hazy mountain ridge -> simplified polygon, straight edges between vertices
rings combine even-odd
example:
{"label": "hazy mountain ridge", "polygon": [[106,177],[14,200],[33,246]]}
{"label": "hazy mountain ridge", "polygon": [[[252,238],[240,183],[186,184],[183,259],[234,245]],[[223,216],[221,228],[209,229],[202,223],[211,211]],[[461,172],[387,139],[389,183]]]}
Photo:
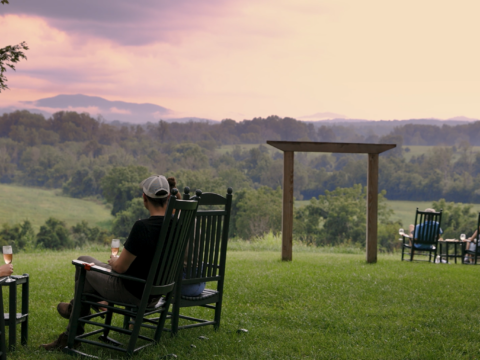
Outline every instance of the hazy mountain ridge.
{"label": "hazy mountain ridge", "polygon": [[[89,112],[94,118],[99,116],[107,122],[116,125],[131,125],[153,123],[163,120],[170,123],[204,122],[211,124],[219,123],[219,120],[197,117],[174,117],[175,111],[159,105],[148,103],[136,103],[108,100],[101,97],[78,94],[73,95],[61,94],[56,96],[32,101],[23,101],[24,107],[17,107],[13,106],[0,108],[0,114],[12,112],[18,110],[27,110],[33,113],[41,114],[47,118],[57,111],[66,111]],[[395,127],[407,124],[430,125],[440,126],[445,125],[455,126],[479,120],[462,116],[458,116],[445,120],[433,118],[419,119],[389,120],[373,120],[349,118],[341,114],[330,112],[319,112],[311,115],[299,116],[297,120],[314,125],[315,127],[326,126],[346,126],[358,129],[369,129],[379,136],[388,133]]]}

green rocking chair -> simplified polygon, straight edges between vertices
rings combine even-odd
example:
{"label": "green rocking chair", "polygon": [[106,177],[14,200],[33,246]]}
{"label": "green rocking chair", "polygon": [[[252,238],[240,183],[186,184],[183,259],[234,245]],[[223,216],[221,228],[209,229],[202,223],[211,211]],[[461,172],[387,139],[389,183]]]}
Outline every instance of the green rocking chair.
{"label": "green rocking chair", "polygon": [[[220,325],[225,275],[226,254],[228,239],[230,214],[232,202],[232,189],[228,188],[225,196],[213,193],[202,193],[197,190],[197,195],[202,194],[198,199],[199,209],[196,214],[195,226],[189,238],[184,261],[184,268],[185,278],[179,273],[172,306],[171,321],[171,334],[176,334],[178,330],[201,326],[213,325],[216,330]],[[213,320],[202,319],[179,314],[182,308],[197,306],[205,307],[214,311]],[[181,295],[181,286],[202,283],[207,282],[207,287],[200,295],[191,297]],[[179,326],[179,319],[183,319],[194,323]],[[189,188],[185,187],[184,199],[190,199]],[[214,207],[218,209],[207,209]]]}
{"label": "green rocking chair", "polygon": [[441,227],[442,209],[438,212],[433,212],[419,211],[417,207],[413,234],[408,235],[403,233],[402,254],[401,259],[404,260],[404,256],[406,255],[410,258],[408,260],[412,261],[415,253],[428,256],[428,261],[431,262],[433,256],[433,261],[435,261],[438,247],[438,242],[441,231]]}

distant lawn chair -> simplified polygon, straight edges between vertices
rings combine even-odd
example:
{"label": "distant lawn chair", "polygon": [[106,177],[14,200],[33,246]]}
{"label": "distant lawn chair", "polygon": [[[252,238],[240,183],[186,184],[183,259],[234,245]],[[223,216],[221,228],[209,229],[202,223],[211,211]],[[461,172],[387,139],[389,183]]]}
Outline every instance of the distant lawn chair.
{"label": "distant lawn chair", "polygon": [[[201,197],[198,201],[199,209],[196,214],[195,226],[188,241],[184,265],[185,279],[180,272],[176,283],[176,287],[172,303],[171,324],[171,332],[175,335],[179,329],[184,329],[201,326],[213,325],[216,330],[220,325],[225,274],[225,268],[230,216],[232,201],[232,189],[228,187],[226,197],[213,193],[201,193]],[[180,315],[180,308],[200,306],[214,310],[214,320],[208,320]],[[216,290],[207,288],[199,295],[194,297],[181,296],[181,289],[182,285],[205,283],[209,284],[216,283]],[[179,326],[179,319],[186,319],[195,323]],[[185,188],[184,200],[190,199],[189,188]],[[222,209],[210,210],[204,208],[208,206],[220,206]]]}
{"label": "distant lawn chair", "polygon": [[415,225],[412,234],[403,234],[402,253],[402,262],[404,259],[405,254],[410,255],[410,261],[413,261],[414,254],[429,256],[428,261],[432,261],[432,253],[434,262],[435,261],[441,229],[441,225],[442,209],[438,212],[420,211],[416,208]]}
{"label": "distant lawn chair", "polygon": [[[478,241],[480,237],[480,211],[478,217],[476,234],[477,234],[473,240],[473,241],[468,244],[469,248],[465,247],[464,253],[462,257],[462,262],[463,264],[472,265],[477,265],[477,260],[480,255],[480,250],[479,241]],[[475,260],[468,262],[465,261],[465,260],[467,256]]]}
{"label": "distant lawn chair", "polygon": [[[76,331],[72,330],[69,332],[68,345],[62,351],[72,355],[90,356],[75,349],[75,343],[80,342],[120,351],[127,355],[131,355],[149,345],[157,343],[160,339],[173,294],[175,282],[182,267],[185,248],[195,217],[198,205],[198,201],[189,201],[177,200],[175,196],[171,196],[168,205],[149,274],[146,280],[120,274],[98,266],[91,266],[79,260],[73,260],[73,264],[80,267],[81,271],[72,312],[71,329],[76,329],[79,322],[96,326],[100,328],[81,335],[76,335]],[[115,277],[128,279],[145,283],[145,287],[141,301],[138,307],[113,301],[99,296],[82,293],[85,284],[86,270],[101,272]],[[101,305],[108,310],[83,317],[80,317],[80,308],[81,302],[97,306],[99,301],[106,301],[109,305]],[[131,329],[116,326],[112,324],[113,313],[136,319]],[[115,332],[128,336],[126,344],[122,344],[119,340],[124,340],[125,336],[117,340],[110,337],[109,332]],[[140,333],[141,328],[154,329],[154,337],[148,337]],[[86,338],[99,333],[101,342],[92,340]],[[145,340],[148,343],[137,346],[137,339]],[[98,321],[97,317],[105,315],[105,322]],[[160,314],[160,318],[152,318],[148,316]],[[156,301],[161,297],[164,301]],[[176,194],[176,189],[172,194]]]}

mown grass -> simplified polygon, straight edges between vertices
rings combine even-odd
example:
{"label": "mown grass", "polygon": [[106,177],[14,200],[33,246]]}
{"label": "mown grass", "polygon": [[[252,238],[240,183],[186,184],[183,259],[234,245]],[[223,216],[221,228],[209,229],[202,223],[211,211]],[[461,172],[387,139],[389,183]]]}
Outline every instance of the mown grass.
{"label": "mown grass", "polygon": [[92,226],[98,226],[110,230],[113,217],[106,206],[97,202],[56,195],[58,191],[35,188],[1,184],[0,187],[0,215],[1,223],[8,223],[13,224],[22,222],[29,219],[37,232],[49,217],[54,217],[64,221],[68,226],[72,226],[83,220],[87,221]]}
{"label": "mown grass", "polygon": [[[365,264],[364,254],[334,254],[293,250],[293,262],[282,262],[278,251],[261,251],[256,248],[248,249],[248,243],[243,250],[229,251],[222,322],[219,331],[215,332],[211,326],[181,331],[177,337],[172,338],[166,333],[158,345],[149,348],[137,355],[137,359],[158,359],[164,355],[174,353],[181,359],[373,359],[480,359],[479,335],[480,331],[480,316],[477,290],[478,268],[474,266],[400,262],[400,255],[380,255],[377,264]],[[28,346],[8,354],[10,359],[61,359],[70,358],[62,354],[49,354],[37,348],[40,343],[52,341],[66,327],[66,320],[57,315],[56,306],[59,301],[69,301],[73,291],[73,267],[69,262],[82,253],[75,251],[56,253],[19,254],[14,257],[15,273],[31,273],[30,312],[30,337]],[[104,359],[122,358],[118,352],[100,351],[84,345],[84,351],[90,351]],[[109,253],[105,250],[89,253],[100,259],[106,259]],[[203,310],[189,309],[189,314],[200,314]],[[237,334],[236,329],[247,329],[248,333]],[[207,336],[208,340],[198,340],[199,335]]]}

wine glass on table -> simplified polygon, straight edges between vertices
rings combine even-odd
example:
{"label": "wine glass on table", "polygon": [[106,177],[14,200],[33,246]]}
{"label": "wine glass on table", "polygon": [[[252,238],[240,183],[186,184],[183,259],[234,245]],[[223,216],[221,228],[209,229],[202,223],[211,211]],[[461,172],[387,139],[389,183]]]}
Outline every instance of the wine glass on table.
{"label": "wine glass on table", "polygon": [[118,257],[118,255],[120,244],[120,240],[118,239],[112,239],[111,246],[111,252],[113,256]]}
{"label": "wine glass on table", "polygon": [[467,240],[466,239],[466,235],[465,234],[461,234],[460,236],[460,240],[463,241]]}
{"label": "wine glass on table", "polygon": [[[3,255],[5,264],[11,264],[13,260],[13,257],[12,246],[3,246]],[[6,281],[6,282],[10,282],[13,281],[10,276],[7,276]]]}

